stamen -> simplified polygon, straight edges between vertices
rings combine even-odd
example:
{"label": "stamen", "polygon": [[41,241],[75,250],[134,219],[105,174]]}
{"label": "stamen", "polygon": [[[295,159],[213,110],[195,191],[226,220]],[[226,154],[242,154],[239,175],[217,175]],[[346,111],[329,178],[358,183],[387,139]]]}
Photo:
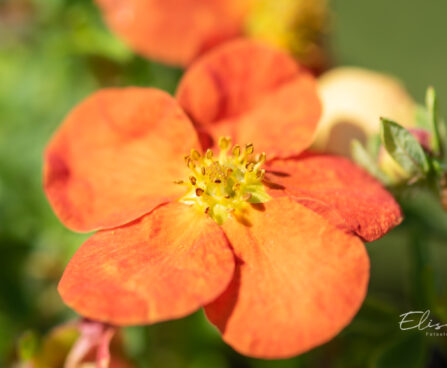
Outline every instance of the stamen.
{"label": "stamen", "polygon": [[264,163],[266,159],[266,155],[265,152],[261,152],[263,153],[258,154],[255,159],[257,164],[262,164]]}
{"label": "stamen", "polygon": [[241,149],[239,145],[235,145],[232,151],[233,156],[235,157],[239,157],[240,153],[241,153]]}
{"label": "stamen", "polygon": [[193,149],[191,151],[191,155],[192,159],[197,161],[198,160],[202,157],[201,156],[200,154],[197,150]]}
{"label": "stamen", "polygon": [[231,138],[229,137],[220,137],[219,140],[218,144],[220,149],[225,151],[228,150],[228,149],[231,144]]}
{"label": "stamen", "polygon": [[263,183],[265,172],[261,167],[266,160],[266,156],[263,152],[253,157],[254,149],[253,144],[246,144],[243,153],[239,144],[232,146],[231,137],[221,137],[218,141],[219,152],[215,157],[213,151],[208,149],[203,156],[193,148],[189,154],[184,157],[187,166],[192,172],[187,181],[179,180],[175,182],[187,186],[187,192],[179,200],[184,203],[194,206],[202,213],[207,214],[220,225],[230,216],[240,219],[246,216],[250,203],[260,203],[270,200]]}
{"label": "stamen", "polygon": [[258,178],[261,180],[263,180],[265,175],[265,169],[260,169],[262,170],[257,171],[256,176]]}
{"label": "stamen", "polygon": [[247,144],[245,148],[245,153],[248,155],[252,154],[254,152],[254,148],[253,144],[249,143],[251,144]]}
{"label": "stamen", "polygon": [[187,167],[193,170],[194,168],[195,170],[195,164],[190,157],[188,157],[187,162]]}

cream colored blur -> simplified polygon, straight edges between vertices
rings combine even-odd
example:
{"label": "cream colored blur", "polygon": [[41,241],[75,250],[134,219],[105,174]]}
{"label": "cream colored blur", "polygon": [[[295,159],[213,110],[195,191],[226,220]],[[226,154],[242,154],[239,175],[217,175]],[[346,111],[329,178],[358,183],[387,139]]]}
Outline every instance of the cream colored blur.
{"label": "cream colored blur", "polygon": [[400,82],[396,79],[387,75],[365,69],[350,67],[340,67],[325,73],[318,80],[319,93],[323,104],[323,114],[319,124],[314,142],[313,148],[320,151],[350,156],[350,144],[353,139],[357,139],[364,144],[369,135],[378,134],[380,129],[380,117],[386,117],[393,120],[406,127],[412,127],[415,123],[415,114],[416,104]]}

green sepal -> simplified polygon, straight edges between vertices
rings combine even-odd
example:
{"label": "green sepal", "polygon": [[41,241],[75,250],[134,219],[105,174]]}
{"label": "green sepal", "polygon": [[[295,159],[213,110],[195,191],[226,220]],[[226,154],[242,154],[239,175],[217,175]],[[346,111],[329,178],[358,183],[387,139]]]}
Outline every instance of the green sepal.
{"label": "green sepal", "polygon": [[430,165],[429,160],[421,145],[413,135],[405,128],[393,121],[381,117],[381,136],[383,144],[386,150],[395,161],[401,166],[404,171],[412,177],[425,177],[430,170]]}
{"label": "green sepal", "polygon": [[367,139],[365,146],[366,150],[369,154],[374,160],[377,160],[380,152],[380,149],[382,145],[380,134],[371,134]]}
{"label": "green sepal", "polygon": [[426,94],[426,101],[428,121],[432,135],[431,140],[431,147],[435,155],[441,155],[443,150],[443,144],[442,139],[440,133],[440,129],[437,110],[438,110],[437,96],[435,91],[433,87],[428,87]]}

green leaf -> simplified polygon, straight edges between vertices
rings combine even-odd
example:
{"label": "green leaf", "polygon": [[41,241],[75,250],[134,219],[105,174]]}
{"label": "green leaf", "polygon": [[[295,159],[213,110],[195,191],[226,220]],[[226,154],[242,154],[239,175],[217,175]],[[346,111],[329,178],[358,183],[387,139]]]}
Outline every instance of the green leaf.
{"label": "green leaf", "polygon": [[414,177],[419,176],[424,178],[430,170],[430,166],[428,158],[419,142],[417,140],[410,132],[398,124],[390,120],[381,117],[381,136],[384,147],[391,156],[402,168],[405,172]]}
{"label": "green leaf", "polygon": [[353,140],[351,143],[351,154],[355,162],[383,183],[387,185],[390,184],[390,181],[386,174],[382,172],[377,163],[370,154],[363,146],[358,140]]}

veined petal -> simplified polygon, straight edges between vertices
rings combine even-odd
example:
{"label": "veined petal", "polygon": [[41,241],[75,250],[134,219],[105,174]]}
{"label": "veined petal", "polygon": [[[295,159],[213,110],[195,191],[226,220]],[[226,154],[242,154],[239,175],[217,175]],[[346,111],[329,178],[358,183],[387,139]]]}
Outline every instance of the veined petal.
{"label": "veined petal", "polygon": [[249,1],[245,0],[96,0],[102,11],[109,26],[134,49],[141,54],[159,61],[177,65],[187,65],[201,53],[219,43],[239,35],[242,31],[243,22]]}
{"label": "veined petal", "polygon": [[236,142],[244,143],[249,142],[254,144],[257,150],[269,152],[270,156],[288,156],[299,153],[311,144],[321,110],[314,78],[302,68],[287,54],[258,42],[250,40],[237,40],[217,48],[198,60],[186,73],[181,82],[176,94],[178,101],[196,125],[209,131],[212,136],[229,135]]}
{"label": "veined petal", "polygon": [[176,201],[158,208],[148,215],[132,223],[119,228],[99,232],[86,241],[75,254],[66,268],[59,285],[59,292],[64,302],[80,314],[89,318],[117,325],[147,324],[185,316],[213,300],[225,289],[233,276],[234,266],[234,256],[222,231],[214,221],[190,207]]}
{"label": "veined petal", "polygon": [[363,170],[344,158],[330,155],[322,155],[304,154],[299,157],[286,160],[276,160],[266,165],[266,179],[275,184],[271,188],[282,188],[269,190],[270,195],[275,197],[288,196],[319,213],[336,224],[356,233],[367,241],[376,240],[402,221],[402,214],[399,206],[390,193],[385,190],[382,185]]}
{"label": "veined petal", "polygon": [[336,336],[353,318],[365,297],[369,275],[369,260],[365,249],[359,238],[336,228],[319,215],[288,198],[279,198],[266,203],[264,211],[252,211],[250,218],[250,227],[235,221],[228,221],[222,226],[234,249],[238,261],[234,279],[226,291],[206,308],[208,319],[219,328],[225,341],[238,351],[249,356],[264,358],[284,358],[299,354],[326,342]]}
{"label": "veined petal", "polygon": [[134,88],[108,89],[96,93],[79,104],[69,115],[53,137],[45,150],[44,183],[45,191],[54,210],[63,223],[72,229],[79,231],[87,231],[118,226],[133,220],[147,213],[160,204],[179,197],[183,194],[184,188],[172,183],[187,174],[188,170],[184,165],[183,154],[193,148],[199,148],[198,138],[193,126],[172,97],[165,93],[154,89]]}

